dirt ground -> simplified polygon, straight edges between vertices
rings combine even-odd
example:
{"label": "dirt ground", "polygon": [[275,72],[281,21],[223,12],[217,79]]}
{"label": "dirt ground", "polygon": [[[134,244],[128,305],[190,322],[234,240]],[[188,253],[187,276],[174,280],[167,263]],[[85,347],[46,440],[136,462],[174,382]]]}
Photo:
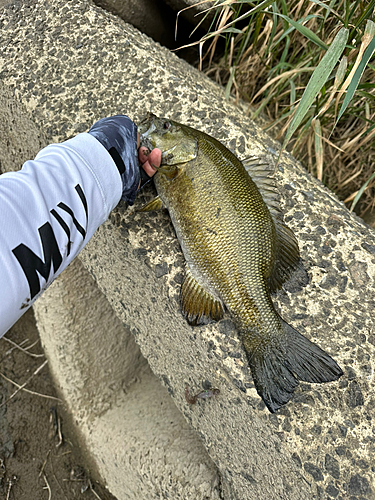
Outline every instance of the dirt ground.
{"label": "dirt ground", "polygon": [[[0,341],[0,498],[7,500],[106,500],[115,499],[105,489],[90,479],[85,470],[78,446],[66,432],[62,411],[62,402],[41,395],[47,395],[56,398],[56,393],[49,373],[48,366],[41,347],[32,311],[30,309]],[[19,387],[26,384],[24,389],[35,392],[31,393],[22,390],[16,392]]]}

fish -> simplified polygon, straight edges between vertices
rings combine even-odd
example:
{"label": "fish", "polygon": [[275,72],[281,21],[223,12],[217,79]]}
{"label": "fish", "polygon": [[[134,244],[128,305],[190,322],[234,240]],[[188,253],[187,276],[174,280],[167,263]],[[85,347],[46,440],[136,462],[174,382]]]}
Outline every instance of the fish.
{"label": "fish", "polygon": [[265,165],[255,161],[246,166],[219,141],[203,132],[168,119],[149,114],[138,126],[142,144],[149,149],[158,148],[162,151],[161,163],[153,179],[158,195],[140,210],[145,211],[167,208],[186,261],[186,274],[181,287],[180,299],[182,314],[192,326],[201,325],[220,320],[226,312],[230,314],[239,333],[247,358],[256,390],[270,412],[274,413],[290,400],[299,382],[322,383],[337,380],[343,373],[336,361],[317,345],[309,340],[281,318],[273,305],[271,294],[281,287],[301,265],[298,243],[292,230],[284,224],[278,205],[279,196],[274,179]]}

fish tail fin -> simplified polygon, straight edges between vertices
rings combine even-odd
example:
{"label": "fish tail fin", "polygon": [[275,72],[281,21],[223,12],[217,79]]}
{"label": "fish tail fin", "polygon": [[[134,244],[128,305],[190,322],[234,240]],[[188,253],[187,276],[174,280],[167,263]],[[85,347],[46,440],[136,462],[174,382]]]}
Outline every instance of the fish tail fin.
{"label": "fish tail fin", "polygon": [[290,400],[299,380],[312,383],[320,383],[332,381],[338,379],[343,373],[338,364],[323,350],[316,344],[310,341],[287,323],[280,318],[282,330],[281,334],[262,342],[251,342],[252,348],[246,349],[251,370],[257,392],[261,396],[267,407],[272,413]]}
{"label": "fish tail fin", "polygon": [[287,335],[290,343],[290,348],[287,353],[287,361],[291,370],[295,373],[300,380],[312,383],[322,383],[336,380],[343,375],[343,371],[335,361],[322,349],[316,344],[312,342],[302,335],[282,319],[282,328]]}

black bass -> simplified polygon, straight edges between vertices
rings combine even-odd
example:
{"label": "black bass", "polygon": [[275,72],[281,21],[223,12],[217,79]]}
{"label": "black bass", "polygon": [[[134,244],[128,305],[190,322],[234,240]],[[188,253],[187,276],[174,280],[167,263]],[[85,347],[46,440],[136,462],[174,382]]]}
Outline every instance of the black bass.
{"label": "black bass", "polygon": [[278,409],[290,399],[299,380],[315,383],[337,380],[343,373],[340,367],[326,352],[303,336],[283,320],[276,311],[269,294],[281,287],[299,265],[299,248],[293,232],[283,223],[276,205],[277,193],[263,166],[254,164],[251,178],[240,160],[219,142],[206,134],[170,120],[149,115],[140,125],[141,144],[150,148],[159,147],[162,152],[162,163],[154,177],[158,196],[144,207],[143,211],[156,209],[165,206],[168,210],[187,263],[186,276],[181,289],[182,312],[190,324],[197,325],[220,319],[226,310],[230,312],[240,333],[257,391],[271,412]]}

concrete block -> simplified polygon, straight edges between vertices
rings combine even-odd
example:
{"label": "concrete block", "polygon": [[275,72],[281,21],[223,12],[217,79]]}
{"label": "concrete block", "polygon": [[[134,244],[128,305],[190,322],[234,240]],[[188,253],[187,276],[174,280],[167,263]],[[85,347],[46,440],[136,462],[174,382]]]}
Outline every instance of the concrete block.
{"label": "concrete block", "polygon": [[[179,312],[178,295],[184,268],[181,252],[167,213],[141,214],[121,204],[88,244],[79,257],[127,333],[132,333],[152,372],[166,388],[177,408],[194,429],[220,474],[216,477],[206,454],[202,462],[207,474],[201,498],[209,491],[215,492],[219,476],[222,496],[227,499],[254,499],[373,498],[375,488],[373,464],[375,448],[374,337],[375,234],[320,183],[311,177],[291,155],[284,153],[275,171],[286,221],[296,233],[310,281],[305,287],[292,284],[274,298],[284,319],[335,357],[346,373],[339,382],[323,385],[301,384],[292,401],[275,415],[270,415],[255,392],[243,350],[229,317],[213,326],[190,328]],[[194,126],[215,136],[241,157],[256,155],[275,165],[279,146],[230,101],[224,101],[222,89],[166,50],[126,24],[83,0],[28,1],[4,10],[0,16],[0,81],[8,86],[49,141],[60,141],[87,128],[100,117],[122,112],[137,120],[148,110]],[[74,304],[75,288],[67,271],[62,294],[53,295],[52,286],[35,308],[43,340],[52,367],[64,366],[65,375],[56,368],[55,377],[72,412],[80,414],[79,429],[87,429],[83,438],[110,491],[125,499],[125,487],[111,468],[115,462],[121,471],[130,471],[122,447],[142,465],[138,449],[132,450],[128,442],[138,434],[132,427],[134,421],[125,404],[126,397],[134,410],[144,400],[151,419],[155,419],[154,400],[143,387],[157,385],[149,371],[143,377],[147,384],[130,384],[125,395],[121,383],[121,374],[94,368],[100,395],[88,384],[88,399],[84,394],[85,385],[74,388],[61,384],[71,366],[72,374],[82,368],[83,381],[91,373],[88,360],[102,359],[103,353],[99,338],[122,347],[122,335],[111,333],[98,321],[84,332],[86,321],[78,321],[91,302],[91,294],[85,303],[86,284],[82,284],[80,301]],[[135,492],[142,491],[142,498],[159,498],[166,490],[174,499],[177,489],[164,489],[166,474],[178,474],[174,487],[179,489],[183,478],[192,489],[200,451],[191,459],[187,475],[175,461],[177,472],[167,467],[175,451],[170,449],[162,424],[156,438],[167,445],[166,469],[156,481],[147,467],[133,465],[140,475]],[[219,397],[190,406],[183,395],[187,383],[196,393],[207,383],[221,390]],[[124,359],[124,381],[132,374],[131,364]],[[112,431],[106,451],[101,429]],[[108,422],[120,421],[122,415],[129,432]],[[145,191],[137,202],[137,208],[153,194]],[[114,353],[113,364],[121,367],[120,353]],[[60,300],[59,311],[68,311],[59,318],[54,302]],[[113,400],[108,387],[114,379]],[[82,334],[86,340],[84,347],[78,340]],[[112,315],[108,308],[105,325]],[[53,336],[49,325],[56,325]],[[70,342],[65,342],[68,328]],[[117,445],[114,436],[122,437]],[[77,373],[71,379],[79,381]]]}
{"label": "concrete block", "polygon": [[110,491],[119,499],[156,499],[166,492],[170,498],[202,499],[220,499],[218,471],[197,436],[177,409],[167,391],[152,372],[128,327],[124,326],[114,313],[109,303],[80,261],[76,259],[51,286],[46,294],[38,300],[34,310],[44,349],[48,357],[50,369],[59,390],[67,404],[71,422],[80,442],[80,447],[94,476],[98,475],[105,480]]}

